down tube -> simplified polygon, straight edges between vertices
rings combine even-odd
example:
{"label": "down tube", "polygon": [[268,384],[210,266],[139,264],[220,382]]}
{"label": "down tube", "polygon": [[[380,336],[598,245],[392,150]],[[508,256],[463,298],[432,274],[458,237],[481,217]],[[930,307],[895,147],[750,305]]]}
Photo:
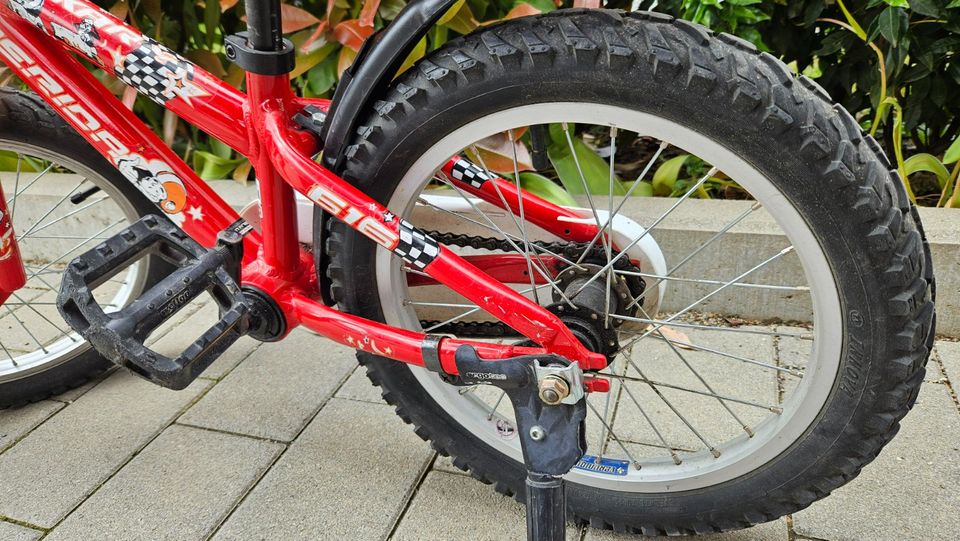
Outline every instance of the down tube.
{"label": "down tube", "polygon": [[[100,84],[81,64],[45,36],[32,24],[0,9],[0,59],[49,104],[169,218],[183,228],[202,245],[213,246],[217,233],[237,221],[238,215],[169,148]],[[248,235],[248,253],[254,253],[260,236]]]}

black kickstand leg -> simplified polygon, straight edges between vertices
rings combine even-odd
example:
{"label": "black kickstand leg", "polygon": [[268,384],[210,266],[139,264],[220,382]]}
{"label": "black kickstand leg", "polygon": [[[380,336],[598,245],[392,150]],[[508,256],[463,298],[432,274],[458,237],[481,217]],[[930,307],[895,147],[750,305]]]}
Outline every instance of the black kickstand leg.
{"label": "black kickstand leg", "polygon": [[527,530],[528,541],[563,541],[565,537],[565,499],[562,476],[575,466],[586,451],[585,428],[586,408],[584,395],[582,373],[576,363],[569,363],[563,358],[551,355],[520,357],[492,362],[480,360],[472,347],[463,345],[455,354],[461,384],[488,384],[503,388],[513,404],[527,472],[526,484]]}

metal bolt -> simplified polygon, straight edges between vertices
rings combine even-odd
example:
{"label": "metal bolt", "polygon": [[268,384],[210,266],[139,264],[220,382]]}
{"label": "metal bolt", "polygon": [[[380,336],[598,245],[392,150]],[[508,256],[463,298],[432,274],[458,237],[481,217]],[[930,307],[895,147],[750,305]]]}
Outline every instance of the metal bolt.
{"label": "metal bolt", "polygon": [[542,440],[546,437],[546,433],[544,429],[538,425],[532,426],[529,432],[530,436],[534,441],[538,441]]}
{"label": "metal bolt", "polygon": [[237,55],[235,47],[232,45],[227,45],[225,48],[225,52],[228,59],[235,59]]}
{"label": "metal bolt", "polygon": [[539,396],[543,402],[549,405],[554,405],[558,404],[570,394],[569,384],[561,377],[554,375],[545,376],[540,382],[539,387]]}

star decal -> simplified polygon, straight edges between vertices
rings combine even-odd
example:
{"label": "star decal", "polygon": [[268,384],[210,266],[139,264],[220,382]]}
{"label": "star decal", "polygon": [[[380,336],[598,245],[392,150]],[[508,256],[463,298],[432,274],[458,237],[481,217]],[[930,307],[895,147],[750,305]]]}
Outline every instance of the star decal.
{"label": "star decal", "polygon": [[204,216],[201,207],[194,207],[192,206],[187,209],[187,213],[193,220],[198,222],[203,220]]}
{"label": "star decal", "polygon": [[395,216],[392,212],[388,211],[383,214],[383,221],[387,223],[393,222],[395,220]]}

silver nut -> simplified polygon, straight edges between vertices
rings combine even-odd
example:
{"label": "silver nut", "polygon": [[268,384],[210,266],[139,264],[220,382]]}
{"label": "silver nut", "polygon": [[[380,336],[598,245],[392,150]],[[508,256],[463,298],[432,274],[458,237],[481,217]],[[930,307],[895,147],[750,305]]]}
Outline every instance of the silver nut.
{"label": "silver nut", "polygon": [[542,427],[538,426],[532,426],[529,432],[531,439],[538,441],[543,440],[546,436],[546,432]]}
{"label": "silver nut", "polygon": [[539,396],[543,402],[549,405],[554,405],[558,404],[570,394],[569,384],[561,377],[554,375],[548,375],[541,380],[539,386]]}

